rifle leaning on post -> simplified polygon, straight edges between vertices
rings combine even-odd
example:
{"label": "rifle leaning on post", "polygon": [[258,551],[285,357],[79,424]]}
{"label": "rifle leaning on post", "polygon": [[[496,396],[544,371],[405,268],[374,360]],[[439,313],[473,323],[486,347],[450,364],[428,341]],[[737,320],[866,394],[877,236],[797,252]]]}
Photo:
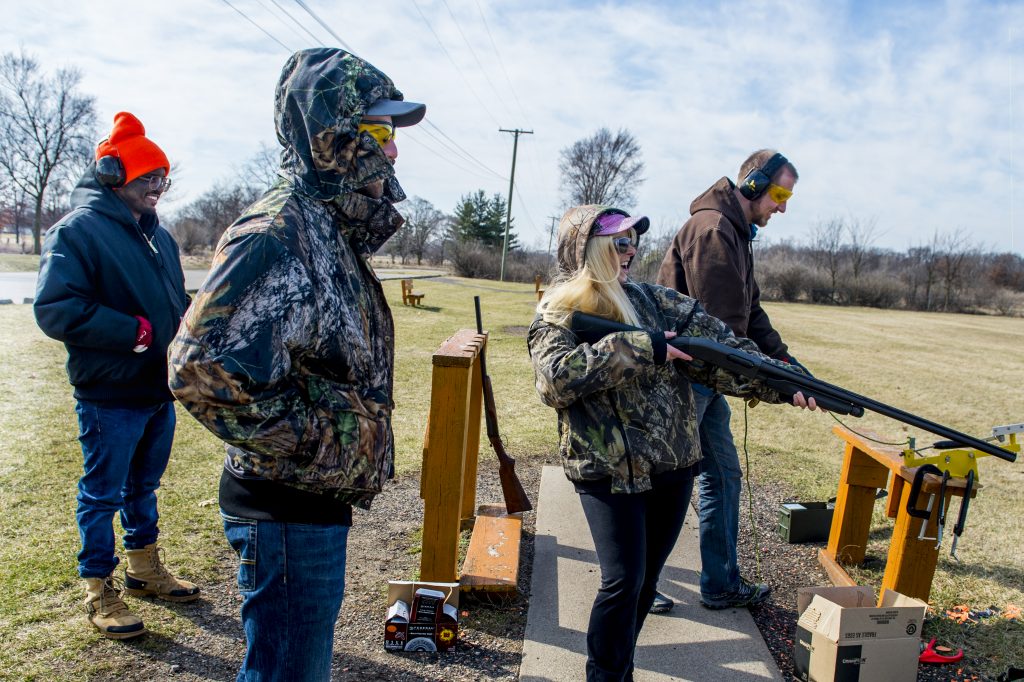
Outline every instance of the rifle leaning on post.
{"label": "rifle leaning on post", "polygon": [[[753,380],[759,380],[784,396],[791,398],[796,392],[802,392],[806,398],[814,398],[818,406],[830,412],[861,417],[866,409],[953,441],[957,445],[967,446],[1010,462],[1017,460],[1015,453],[942,425],[809,376],[765,362],[762,358],[708,339],[694,337],[678,336],[666,341],[671,345],[699,360]],[[640,328],[584,313],[573,313],[571,323],[571,330],[580,340],[591,344],[612,333],[628,331],[647,331]]]}
{"label": "rifle leaning on post", "polygon": [[[499,434],[496,409],[491,381],[486,368],[485,349],[481,348],[479,357],[480,361],[486,428],[488,439],[499,461],[499,475],[506,509],[509,514],[528,511],[533,508],[523,487],[514,469],[515,459],[507,454]],[[478,335],[483,333],[479,296],[474,296],[477,328]]]}

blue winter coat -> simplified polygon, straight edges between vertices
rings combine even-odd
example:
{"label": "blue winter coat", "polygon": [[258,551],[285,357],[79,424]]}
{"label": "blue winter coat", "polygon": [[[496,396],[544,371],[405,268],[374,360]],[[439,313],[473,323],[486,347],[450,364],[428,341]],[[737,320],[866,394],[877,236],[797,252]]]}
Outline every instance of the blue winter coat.
{"label": "blue winter coat", "polygon": [[[150,405],[174,399],[167,386],[167,348],[188,305],[178,247],[172,236],[159,223],[157,216],[145,215],[137,222],[125,203],[110,189],[99,184],[90,165],[70,197],[74,209],[48,230],[43,245],[34,309],[37,324],[49,336],[65,343],[68,352],[67,371],[77,399],[126,406]],[[133,353],[138,328],[137,315],[148,319],[153,327],[153,341],[146,352]]]}

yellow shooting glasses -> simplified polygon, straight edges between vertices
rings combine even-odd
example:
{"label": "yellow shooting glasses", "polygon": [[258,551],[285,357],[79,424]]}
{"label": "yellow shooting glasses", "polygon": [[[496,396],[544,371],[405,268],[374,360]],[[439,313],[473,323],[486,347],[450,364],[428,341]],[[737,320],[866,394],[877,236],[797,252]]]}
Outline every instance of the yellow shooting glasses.
{"label": "yellow shooting glasses", "polygon": [[393,140],[394,140],[396,135],[393,123],[382,121],[370,121],[358,124],[358,133],[366,132],[377,141],[379,145],[383,147]]}
{"label": "yellow shooting glasses", "polygon": [[782,204],[792,197],[793,191],[775,184],[769,184],[766,192],[771,199],[777,204]]}

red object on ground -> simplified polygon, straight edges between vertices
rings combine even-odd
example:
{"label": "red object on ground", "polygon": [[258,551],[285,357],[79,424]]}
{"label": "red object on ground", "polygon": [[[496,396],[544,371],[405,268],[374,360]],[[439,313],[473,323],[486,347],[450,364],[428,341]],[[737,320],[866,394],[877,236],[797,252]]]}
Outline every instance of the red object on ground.
{"label": "red object on ground", "polygon": [[945,655],[938,652],[935,647],[936,642],[936,638],[932,638],[924,648],[919,658],[919,663],[938,664],[944,664],[957,662],[963,659],[963,649],[958,649],[955,654]]}

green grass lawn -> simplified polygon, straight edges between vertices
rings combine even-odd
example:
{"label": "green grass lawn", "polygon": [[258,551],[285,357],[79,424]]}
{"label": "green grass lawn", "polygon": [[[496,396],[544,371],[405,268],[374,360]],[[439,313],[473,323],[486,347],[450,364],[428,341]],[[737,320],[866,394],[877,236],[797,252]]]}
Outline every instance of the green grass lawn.
{"label": "green grass lawn", "polygon": [[[74,520],[76,482],[82,468],[73,401],[64,370],[64,347],[40,334],[33,321],[31,306],[0,306],[0,538],[0,678],[75,679],[84,674],[60,672],[87,649],[98,646],[98,636],[82,625],[81,590],[75,569],[78,538]],[[821,378],[971,434],[986,436],[990,426],[1024,421],[1024,320],[775,304],[768,309],[794,354]],[[384,282],[398,326],[395,429],[399,472],[419,468],[430,392],[431,353],[458,328],[475,328],[473,294],[481,297],[485,328],[492,332],[487,354],[503,433],[510,454],[523,462],[555,452],[555,415],[537,400],[524,338],[536,304],[532,286],[468,280],[448,283],[423,279],[415,287],[426,295],[420,308],[401,306],[399,281]],[[968,528],[960,545],[961,565],[954,564],[944,549],[931,595],[937,610],[965,602],[976,608],[1024,603],[1024,527],[1016,497],[1024,479],[1024,459],[1013,465],[987,457],[979,464],[984,488],[972,505]],[[172,568],[176,557],[187,558],[190,578],[213,581],[234,569],[216,561],[224,542],[215,499],[223,453],[220,443],[180,410],[175,449],[160,492],[163,536]],[[748,412],[752,477],[759,482],[781,481],[805,500],[834,496],[843,452],[828,416],[763,404]],[[1022,625],[991,621],[980,624],[971,646],[1006,663],[1024,658]],[[149,626],[169,634],[193,631],[196,625],[167,609],[135,599],[132,603]],[[902,424],[872,416],[848,422],[895,439],[907,434]],[[871,554],[884,558],[887,526],[879,505]],[[877,585],[881,574],[854,570],[856,580]],[[742,435],[743,406],[733,401],[735,431]],[[155,639],[149,646],[167,646],[167,639]]]}
{"label": "green grass lawn", "polygon": [[39,256],[30,254],[0,253],[0,272],[37,272],[39,269]]}

